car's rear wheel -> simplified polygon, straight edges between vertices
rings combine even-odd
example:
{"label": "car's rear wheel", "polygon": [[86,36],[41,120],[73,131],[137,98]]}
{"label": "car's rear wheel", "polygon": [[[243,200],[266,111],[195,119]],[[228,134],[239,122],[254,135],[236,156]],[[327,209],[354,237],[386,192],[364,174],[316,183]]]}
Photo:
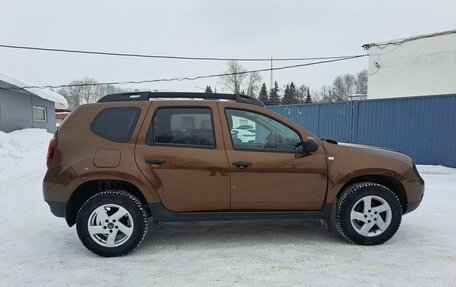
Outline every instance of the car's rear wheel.
{"label": "car's rear wheel", "polygon": [[365,182],[358,183],[347,188],[341,195],[338,201],[336,220],[336,228],[343,237],[354,243],[364,245],[371,245],[382,244],[391,238],[396,232],[400,226],[402,215],[401,205],[399,200],[395,194],[388,188],[376,183]]}
{"label": "car's rear wheel", "polygon": [[147,232],[148,226],[148,221],[147,214],[140,200],[128,193],[121,191],[104,191],[93,196],[86,201],[78,212],[77,221],[77,230],[79,238],[87,249],[99,255],[108,257],[124,255],[132,251],[140,244]]}

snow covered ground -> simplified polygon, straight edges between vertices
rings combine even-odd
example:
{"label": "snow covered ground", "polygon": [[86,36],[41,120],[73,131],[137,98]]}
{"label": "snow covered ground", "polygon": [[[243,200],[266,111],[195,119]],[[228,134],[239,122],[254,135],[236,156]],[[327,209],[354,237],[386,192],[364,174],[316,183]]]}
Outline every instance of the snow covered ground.
{"label": "snow covered ground", "polygon": [[0,132],[0,204],[1,208],[0,265],[0,286],[7,286],[107,286],[233,286],[349,286],[358,285],[381,286],[456,286],[456,170],[439,166],[418,166],[427,184],[423,204],[414,212],[405,216],[398,232],[390,241],[381,246],[365,247],[352,245],[343,240],[320,229],[319,225],[298,221],[275,221],[212,223],[163,224],[152,230],[139,248],[129,256],[118,258],[101,258],[87,251],[79,241],[74,227],[69,229],[64,220],[53,216],[42,199],[41,181],[45,171],[45,157],[47,145],[51,135],[42,130],[24,130],[6,134]]}

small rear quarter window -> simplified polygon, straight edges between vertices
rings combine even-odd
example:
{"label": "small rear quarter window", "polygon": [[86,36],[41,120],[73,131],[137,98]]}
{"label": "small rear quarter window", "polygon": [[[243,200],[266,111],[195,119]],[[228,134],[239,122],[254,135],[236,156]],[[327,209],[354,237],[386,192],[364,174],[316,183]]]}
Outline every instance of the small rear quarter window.
{"label": "small rear quarter window", "polygon": [[96,117],[93,121],[91,125],[91,131],[95,134],[103,138],[111,141],[116,142],[124,143],[129,141],[133,132],[139,117],[141,110],[138,108],[127,107],[129,108],[108,108],[101,111]]}

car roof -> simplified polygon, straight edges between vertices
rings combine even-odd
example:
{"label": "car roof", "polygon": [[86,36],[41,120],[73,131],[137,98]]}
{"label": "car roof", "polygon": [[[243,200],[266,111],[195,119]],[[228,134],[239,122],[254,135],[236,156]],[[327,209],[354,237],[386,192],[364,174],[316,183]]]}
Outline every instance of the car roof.
{"label": "car roof", "polygon": [[109,102],[142,101],[148,101],[162,99],[174,99],[185,100],[191,99],[214,100],[233,100],[240,103],[252,104],[257,106],[264,107],[264,104],[259,100],[255,98],[246,95],[234,94],[210,93],[179,92],[156,92],[145,91],[141,92],[134,92],[124,93],[110,94],[105,96],[101,98],[98,102]]}

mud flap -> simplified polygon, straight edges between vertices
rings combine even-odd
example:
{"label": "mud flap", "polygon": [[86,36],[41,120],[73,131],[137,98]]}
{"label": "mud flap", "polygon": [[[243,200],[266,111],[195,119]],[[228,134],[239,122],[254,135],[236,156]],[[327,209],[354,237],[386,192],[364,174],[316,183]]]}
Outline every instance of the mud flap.
{"label": "mud flap", "polygon": [[335,227],[335,221],[337,209],[337,197],[333,202],[331,206],[330,215],[329,213],[329,218],[320,220],[322,229],[324,229],[330,232],[331,233],[337,233],[337,231]]}

